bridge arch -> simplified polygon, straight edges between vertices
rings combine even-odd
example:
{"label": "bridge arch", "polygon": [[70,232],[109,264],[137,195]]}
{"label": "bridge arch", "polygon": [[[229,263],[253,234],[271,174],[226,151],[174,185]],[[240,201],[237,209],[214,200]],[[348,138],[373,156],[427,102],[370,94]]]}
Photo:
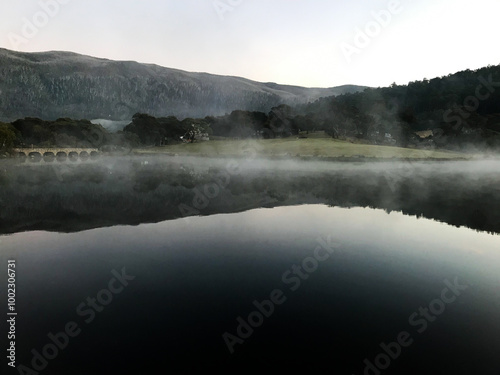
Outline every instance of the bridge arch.
{"label": "bridge arch", "polygon": [[67,153],[63,151],[58,151],[56,155],[56,158],[58,162],[64,162],[66,161],[68,157]]}
{"label": "bridge arch", "polygon": [[79,155],[78,152],[74,151],[70,151],[72,152],[69,152],[68,157],[71,162],[77,162],[78,160]]}
{"label": "bridge arch", "polygon": [[54,162],[55,158],[56,158],[54,153],[52,152],[45,152],[43,155],[43,160],[48,163]]}
{"label": "bridge arch", "polygon": [[42,160],[42,155],[38,152],[30,152],[28,156],[30,161],[34,163],[39,162]]}
{"label": "bridge arch", "polygon": [[89,159],[90,157],[89,153],[86,151],[82,151],[79,156],[82,161],[85,161]]}

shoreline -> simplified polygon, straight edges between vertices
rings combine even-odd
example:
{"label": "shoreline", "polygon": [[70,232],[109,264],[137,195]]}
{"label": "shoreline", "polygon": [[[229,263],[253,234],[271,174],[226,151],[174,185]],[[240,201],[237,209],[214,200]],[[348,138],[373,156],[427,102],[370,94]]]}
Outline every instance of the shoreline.
{"label": "shoreline", "polygon": [[478,158],[473,155],[468,156],[456,157],[398,157],[394,156],[386,157],[379,157],[359,155],[360,156],[325,156],[303,155],[261,155],[249,157],[241,154],[200,154],[196,153],[186,154],[179,154],[168,152],[162,152],[146,151],[141,149],[132,151],[128,156],[149,157],[165,157],[182,158],[184,157],[197,158],[236,159],[237,160],[263,160],[284,161],[288,160],[293,161],[312,161],[335,162],[383,162],[424,161],[435,162],[458,161],[471,161],[480,160],[483,158]]}

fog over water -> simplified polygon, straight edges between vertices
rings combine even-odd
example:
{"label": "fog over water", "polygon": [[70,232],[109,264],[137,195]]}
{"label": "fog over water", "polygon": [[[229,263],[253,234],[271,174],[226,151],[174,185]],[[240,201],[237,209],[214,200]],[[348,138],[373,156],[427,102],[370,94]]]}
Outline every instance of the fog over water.
{"label": "fog over water", "polygon": [[131,157],[104,157],[98,161],[57,163],[4,162],[0,171],[0,198],[4,205],[0,216],[2,233],[23,230],[42,229],[70,231],[117,224],[138,224],[144,222],[155,222],[182,217],[241,211],[252,208],[316,203],[346,207],[357,206],[378,208],[431,218],[455,225],[463,225],[479,230],[500,232],[500,222],[497,210],[490,209],[499,205],[500,160],[496,159],[440,162],[418,161],[338,162],[255,158],[247,159],[153,156]]}

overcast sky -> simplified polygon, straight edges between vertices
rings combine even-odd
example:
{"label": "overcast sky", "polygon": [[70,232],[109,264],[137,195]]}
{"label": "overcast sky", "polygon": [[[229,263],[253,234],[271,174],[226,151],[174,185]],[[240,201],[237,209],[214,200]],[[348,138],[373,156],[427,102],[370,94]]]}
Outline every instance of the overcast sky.
{"label": "overcast sky", "polygon": [[376,87],[445,75],[469,68],[474,69],[491,64],[500,64],[500,49],[498,45],[500,0],[396,0],[390,1],[366,0],[152,0],[1,0],[0,25],[0,47],[23,51],[65,50],[104,58],[145,62],[190,71],[240,76],[263,82],[273,82],[313,87],[330,87],[345,84],[356,84]]}

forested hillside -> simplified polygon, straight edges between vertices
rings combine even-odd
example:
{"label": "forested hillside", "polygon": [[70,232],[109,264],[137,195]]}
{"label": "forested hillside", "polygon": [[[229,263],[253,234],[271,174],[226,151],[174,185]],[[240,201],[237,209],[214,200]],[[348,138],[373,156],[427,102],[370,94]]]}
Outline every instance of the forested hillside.
{"label": "forested hillside", "polygon": [[470,143],[489,145],[497,145],[500,132],[500,66],[489,66],[478,70],[467,70],[443,77],[412,82],[407,85],[392,85],[386,88],[366,89],[362,92],[321,99],[309,104],[296,107],[296,111],[304,117],[309,128],[321,128],[328,131],[335,136],[353,136],[375,141],[383,141],[387,133],[396,142],[404,145],[411,141],[415,132],[432,130],[432,141],[439,146],[457,146]]}
{"label": "forested hillside", "polygon": [[0,121],[10,121],[26,117],[38,117],[48,121],[63,117],[94,119],[129,120],[136,113],[147,113],[155,116],[198,117],[223,115],[234,110],[268,111],[274,106],[284,103],[292,105],[313,101],[321,97],[356,91],[365,88],[351,85],[334,88],[310,88],[257,82],[242,78],[189,72],[129,61],[115,61],[90,57],[67,52],[23,53],[0,49]]}
{"label": "forested hillside", "polygon": [[355,139],[365,143],[430,148],[465,149],[472,147],[476,149],[498,149],[500,145],[500,66],[490,66],[474,71],[469,70],[435,79],[412,82],[407,85],[392,85],[386,88],[366,89],[360,92],[322,98],[310,103],[292,106],[285,104],[276,105],[265,111],[239,109],[221,116],[191,116],[179,118],[171,114],[164,116],[154,116],[154,110],[137,113],[129,117],[130,123],[120,132],[110,132],[98,125],[91,124],[88,120],[73,120],[64,117],[52,122],[31,117],[0,125],[0,145],[3,149],[23,144],[36,144],[62,146],[92,145],[98,147],[108,144],[130,147],[141,146],[159,146],[179,142],[182,136],[191,131],[198,135],[245,138],[275,138],[301,134],[301,137],[307,137],[307,132],[324,131],[334,138]]}

